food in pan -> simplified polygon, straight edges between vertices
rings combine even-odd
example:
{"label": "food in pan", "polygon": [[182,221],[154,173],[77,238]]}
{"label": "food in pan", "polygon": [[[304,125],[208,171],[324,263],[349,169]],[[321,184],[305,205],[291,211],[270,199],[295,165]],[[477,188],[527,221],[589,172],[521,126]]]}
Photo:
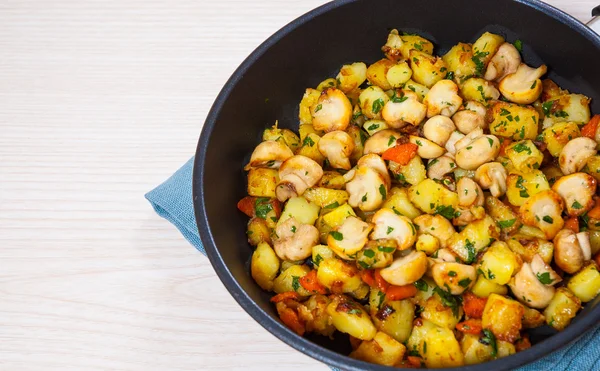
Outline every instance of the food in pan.
{"label": "food in pan", "polygon": [[543,79],[548,67],[527,65],[521,58],[521,41],[508,42],[501,36],[486,32],[472,44],[460,42],[441,57],[433,55],[434,45],[424,37],[391,31],[383,48],[384,58],[369,65],[359,62],[343,65],[335,78],[327,78],[315,88],[307,88],[299,104],[299,134],[276,126],[266,129],[248,164],[248,194],[237,205],[250,219],[247,230],[248,242],[255,247],[250,266],[252,276],[260,287],[275,294],[271,299],[283,323],[300,336],[310,332],[329,337],[338,331],[349,335],[353,358],[389,366],[438,368],[475,364],[507,356],[532,346],[526,330],[545,325],[562,331],[582,307],[600,292],[600,201],[596,194],[596,183],[600,178],[600,156],[596,154],[600,137],[600,115],[591,117],[588,97],[563,89],[550,79]]}

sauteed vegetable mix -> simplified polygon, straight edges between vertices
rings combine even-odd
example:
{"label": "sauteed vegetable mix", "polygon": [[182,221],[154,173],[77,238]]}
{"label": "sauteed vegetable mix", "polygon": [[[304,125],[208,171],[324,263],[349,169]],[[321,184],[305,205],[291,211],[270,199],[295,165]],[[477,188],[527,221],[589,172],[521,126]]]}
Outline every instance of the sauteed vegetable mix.
{"label": "sauteed vegetable mix", "polygon": [[531,346],[526,330],[544,325],[563,330],[582,307],[600,292],[600,201],[596,195],[596,182],[600,180],[599,131],[600,115],[591,117],[588,97],[564,90],[551,80],[543,79],[547,66],[532,67],[521,61],[521,41],[507,42],[502,36],[485,32],[472,44],[459,42],[442,57],[433,56],[434,45],[424,37],[391,31],[382,50],[386,57],[368,66],[362,62],[343,65],[336,78],[327,78],[315,88],[307,88],[299,104],[299,134],[276,126],[266,129],[247,166],[249,194],[238,203],[238,208],[250,217],[247,230],[249,244],[256,247],[251,260],[251,275],[262,289],[276,293],[272,299],[282,322],[301,336],[309,332],[331,337],[336,330],[349,335],[353,358],[384,365],[403,367],[450,367],[480,363],[522,351]]}

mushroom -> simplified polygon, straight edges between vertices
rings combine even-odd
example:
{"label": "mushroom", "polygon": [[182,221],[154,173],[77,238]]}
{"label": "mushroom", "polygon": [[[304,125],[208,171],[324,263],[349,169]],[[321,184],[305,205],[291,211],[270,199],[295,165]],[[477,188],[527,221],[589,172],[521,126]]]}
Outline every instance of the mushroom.
{"label": "mushroom", "polygon": [[320,180],[323,175],[323,171],[320,165],[313,160],[305,156],[300,155],[296,155],[284,161],[279,168],[279,176],[280,180],[276,189],[276,195],[278,200],[283,202],[292,197],[296,197],[302,195],[305,190],[315,185]]}
{"label": "mushroom", "polygon": [[483,219],[485,216],[485,209],[480,206],[475,206],[470,208],[459,206],[456,210],[456,214],[459,216],[454,217],[452,220],[453,225],[458,226],[465,226],[477,220]]}
{"label": "mushroom", "polygon": [[474,179],[483,189],[488,189],[493,197],[499,197],[506,193],[507,187],[507,174],[506,170],[502,164],[498,162],[491,162],[482,165],[477,168]]}
{"label": "mushroom", "polygon": [[251,156],[250,162],[245,166],[244,170],[249,170],[254,167],[280,168],[282,162],[290,158],[294,155],[290,148],[283,143],[278,141],[269,140],[260,143],[254,150]]}
{"label": "mushroom", "polygon": [[589,232],[582,232],[576,233],[570,229],[566,228],[559,231],[554,238],[554,261],[558,267],[568,274],[573,274],[580,270],[584,265],[585,262],[591,260],[591,250],[589,236]]}
{"label": "mushroom", "polygon": [[482,206],[484,202],[484,195],[482,190],[478,184],[473,180],[467,177],[461,177],[457,183],[456,188],[457,186],[458,202],[461,207]]}
{"label": "mushroom", "polygon": [[389,129],[385,129],[377,132],[370,137],[365,141],[363,154],[367,154],[372,153],[381,154],[390,148],[396,146],[396,140],[402,136],[402,134],[394,130]]}
{"label": "mushroom", "polygon": [[[381,173],[377,170],[367,166],[359,166],[352,172],[350,180],[346,184],[346,190],[349,195],[348,204],[353,207],[357,207],[364,211],[373,211],[379,208],[387,195],[387,186],[389,183]],[[350,175],[349,171],[346,175]]]}
{"label": "mushroom", "polygon": [[538,99],[542,92],[542,84],[539,78],[547,72],[547,68],[544,64],[537,68],[530,67],[523,63],[521,63],[515,72],[504,77],[500,82],[498,87],[503,96],[512,102],[520,104],[530,104]]}
{"label": "mushroom", "polygon": [[444,154],[445,151],[444,148],[429,140],[418,136],[409,135],[409,141],[414,144],[418,146],[417,150],[417,154],[422,158],[429,159],[437,158]]}
{"label": "mushroom", "polygon": [[498,154],[500,149],[500,143],[497,137],[493,135],[484,135],[481,128],[477,128],[471,132],[455,144],[456,152],[456,162],[459,167],[466,170],[472,170],[476,169],[483,164],[494,160]]}
{"label": "mushroom", "polygon": [[375,213],[371,220],[375,225],[371,238],[374,239],[393,239],[397,242],[398,250],[405,250],[411,247],[415,243],[417,235],[416,229],[410,219],[404,216],[396,214],[392,209],[382,208]]}
{"label": "mushroom", "polygon": [[277,256],[283,260],[292,261],[302,260],[308,258],[312,253],[312,247],[318,244],[319,238],[319,232],[317,228],[311,225],[299,223],[294,217],[290,217],[276,227],[275,232],[275,237],[273,240],[273,246]]}
{"label": "mushroom", "polygon": [[423,131],[424,137],[437,144],[440,146],[444,146],[456,128],[452,120],[448,117],[442,115],[434,116],[427,120],[423,126]]}
{"label": "mushroom", "polygon": [[449,155],[445,155],[429,161],[427,168],[427,177],[431,179],[440,180],[446,175],[454,171],[457,167],[453,158]]}
{"label": "mushroom", "polygon": [[470,100],[465,102],[464,103],[464,109],[467,110],[472,111],[485,118],[485,117],[487,113],[487,108],[481,103],[477,101]]}
{"label": "mushroom", "polygon": [[369,167],[377,171],[381,174],[385,181],[388,188],[391,184],[391,179],[385,161],[378,155],[373,153],[362,156],[357,163],[357,167]]}
{"label": "mushroom", "polygon": [[334,229],[335,233],[329,233],[327,240],[327,245],[339,256],[344,259],[353,260],[350,256],[354,255],[364,247],[368,240],[368,235],[373,228],[371,224],[365,222],[354,216],[348,216],[340,226]]}
{"label": "mushroom", "polygon": [[559,166],[564,175],[568,175],[580,171],[586,164],[588,159],[597,153],[596,149],[597,143],[592,139],[585,137],[579,137],[571,140],[564,146],[559,156]]}
{"label": "mushroom", "polygon": [[429,258],[435,261],[433,262],[456,262],[457,260],[457,256],[453,254],[451,250],[446,248],[441,248],[435,253],[433,258]]}
{"label": "mushroom", "polygon": [[452,81],[447,79],[443,79],[434,84],[424,98],[423,102],[427,107],[427,117],[432,117],[440,114],[449,117],[453,115],[458,109],[462,103],[462,99],[458,93],[458,86]]}
{"label": "mushroom", "polygon": [[456,143],[457,143],[465,137],[465,135],[458,131],[453,131],[446,143],[445,144],[445,148],[450,154],[455,155],[456,153]]}
{"label": "mushroom", "polygon": [[440,215],[435,215],[423,214],[413,219],[413,223],[418,226],[419,234],[430,234],[436,237],[440,242],[441,248],[447,248],[449,240],[456,232],[451,223],[444,217]]}
{"label": "mushroom", "polygon": [[519,52],[512,43],[505,43],[500,46],[497,51],[491,59],[487,67],[484,78],[489,81],[496,80],[494,81],[499,81],[509,74],[516,72],[521,62],[521,57]]}
{"label": "mushroom", "polygon": [[464,134],[467,134],[474,130],[478,128],[485,129],[486,125],[485,118],[481,115],[474,111],[466,109],[457,112],[452,116],[452,120],[458,130]]}
{"label": "mushroom", "polygon": [[545,235],[547,239],[554,238],[564,224],[561,214],[563,210],[563,202],[560,196],[555,192],[551,190],[546,190],[529,197],[525,203],[520,208],[519,213],[524,224],[539,228]]}
{"label": "mushroom", "polygon": [[325,131],[327,132],[339,130],[345,130],[349,125],[353,109],[351,104],[347,97],[341,90],[334,88],[328,88],[322,92],[317,102],[312,109],[312,124],[314,129],[318,131]]}
{"label": "mushroom", "polygon": [[547,264],[544,261],[539,254],[535,254],[531,260],[530,265],[533,272],[536,276],[540,282],[546,285],[552,286],[562,281],[562,278]]}
{"label": "mushroom", "polygon": [[355,146],[353,139],[349,134],[343,131],[333,131],[324,135],[318,142],[318,148],[322,155],[328,159],[331,166],[339,169],[350,170],[351,166],[349,157],[354,150]]}
{"label": "mushroom", "polygon": [[445,287],[453,295],[461,295],[476,279],[476,270],[474,266],[452,262],[436,262],[432,268],[432,276],[438,287]]}
{"label": "mushroom", "polygon": [[523,263],[518,273],[510,280],[509,285],[514,296],[521,302],[529,307],[541,309],[548,306],[555,292],[554,286],[543,285],[533,272],[529,263]]}
{"label": "mushroom", "polygon": [[565,202],[567,213],[570,216],[579,216],[590,210],[594,205],[594,201],[592,198],[596,191],[596,182],[595,178],[588,174],[584,173],[576,173],[560,177],[552,186],[552,190],[559,194]]}
{"label": "mushroom", "polygon": [[423,121],[427,112],[427,106],[419,101],[418,95],[416,93],[409,91],[405,92],[401,91],[400,96],[397,96],[397,91],[394,91],[394,94],[390,100],[384,105],[382,112],[382,116],[389,126],[393,128],[401,128],[407,123],[416,126]]}
{"label": "mushroom", "polygon": [[382,52],[383,51],[387,58],[393,61],[398,61],[402,59],[401,49],[403,42],[397,30],[395,29],[390,31],[386,43],[382,48]]}
{"label": "mushroom", "polygon": [[381,269],[380,273],[382,278],[387,282],[393,285],[402,286],[414,283],[420,279],[425,273],[428,267],[428,260],[426,254],[420,251],[411,251],[408,255],[396,258],[389,267]]}

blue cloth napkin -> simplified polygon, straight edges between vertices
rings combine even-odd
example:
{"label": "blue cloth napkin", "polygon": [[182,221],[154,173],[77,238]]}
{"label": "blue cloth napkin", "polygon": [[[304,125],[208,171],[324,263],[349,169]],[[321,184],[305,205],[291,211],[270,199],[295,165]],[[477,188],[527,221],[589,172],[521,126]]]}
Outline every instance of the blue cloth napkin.
{"label": "blue cloth napkin", "polygon": [[[175,225],[188,241],[203,254],[206,254],[201,242],[196,225],[192,197],[192,179],[193,157],[166,181],[145,195],[146,199],[150,202],[154,209],[159,215]],[[600,370],[600,326],[588,332],[577,341],[562,349],[538,361],[518,369],[518,371],[536,371],[541,370],[564,371],[568,370],[585,371]]]}

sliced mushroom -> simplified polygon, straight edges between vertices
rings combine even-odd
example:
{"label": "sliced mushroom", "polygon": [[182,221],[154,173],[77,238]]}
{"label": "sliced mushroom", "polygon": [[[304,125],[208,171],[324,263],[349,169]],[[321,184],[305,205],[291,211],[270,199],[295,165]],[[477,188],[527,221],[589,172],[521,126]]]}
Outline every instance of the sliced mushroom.
{"label": "sliced mushroom", "polygon": [[520,104],[530,104],[538,99],[542,92],[542,84],[540,78],[542,76],[547,72],[547,68],[544,64],[537,68],[530,67],[523,63],[521,63],[515,72],[504,77],[499,84],[499,89],[503,96],[507,98],[509,101]]}
{"label": "sliced mushroom", "polygon": [[585,165],[588,159],[597,153],[596,149],[597,143],[592,139],[585,137],[579,137],[571,140],[564,146],[559,156],[559,165],[563,174],[568,175],[580,171]]}
{"label": "sliced mushroom", "polygon": [[487,125],[486,124],[484,116],[481,115],[474,111],[466,109],[457,112],[452,116],[452,120],[458,130],[464,134],[467,134],[474,130],[478,128],[485,129]]}
{"label": "sliced mushroom", "polygon": [[434,280],[439,287],[444,287],[453,295],[461,295],[476,279],[476,270],[474,266],[452,262],[442,262],[440,263],[435,263],[432,268],[432,276]]}
{"label": "sliced mushroom", "polygon": [[454,171],[457,167],[454,159],[449,155],[445,155],[432,160],[428,163],[427,170],[427,177],[431,179],[441,180],[448,174]]}
{"label": "sliced mushroom", "polygon": [[470,100],[463,103],[465,111],[466,110],[472,111],[485,118],[487,114],[487,108],[481,103],[476,101]]}
{"label": "sliced mushroom", "polygon": [[546,285],[553,286],[562,281],[562,278],[547,264],[544,261],[539,254],[535,254],[531,260],[530,265],[533,272],[536,276],[540,282]]}
{"label": "sliced mushroom", "polygon": [[351,255],[355,254],[364,247],[368,240],[368,235],[373,228],[371,224],[363,222],[361,219],[349,215],[339,227],[335,228],[335,233],[329,234],[327,241],[328,246],[339,256],[344,259],[351,260]]}
{"label": "sliced mushroom", "polygon": [[387,58],[393,61],[398,61],[402,59],[401,49],[403,42],[397,30],[395,29],[390,31],[386,43],[382,48],[382,52],[383,51]]}
{"label": "sliced mushroom", "polygon": [[574,174],[563,176],[556,181],[552,187],[552,190],[558,193],[565,202],[567,214],[570,216],[579,216],[590,210],[594,205],[594,201],[592,198],[596,191],[596,181],[591,175],[584,173],[574,173]]}
{"label": "sliced mushroom", "polygon": [[511,74],[517,71],[517,69],[521,63],[521,57],[519,51],[510,43],[504,43],[499,48],[490,61],[487,67],[484,77],[486,80],[493,81],[491,80],[499,81],[503,79],[506,75]]}
{"label": "sliced mushroom", "polygon": [[281,166],[282,162],[290,158],[294,155],[290,148],[282,142],[270,140],[260,143],[254,150],[251,156],[250,162],[245,166],[244,170],[249,170],[253,167],[279,168]]}
{"label": "sliced mushroom", "polygon": [[454,131],[450,136],[445,145],[445,148],[450,154],[455,155],[457,150],[456,147],[456,143],[460,142],[464,137],[465,139],[465,135],[458,131]]}
{"label": "sliced mushroom", "polygon": [[440,215],[434,215],[424,214],[414,218],[413,223],[418,226],[418,234],[430,234],[436,237],[440,242],[441,248],[447,248],[449,240],[456,232],[451,223],[444,217]]}
{"label": "sliced mushroom", "polygon": [[427,120],[423,126],[423,133],[426,138],[440,146],[444,146],[456,128],[452,120],[448,117],[442,115],[434,116]]}
{"label": "sliced mushroom", "polygon": [[495,197],[499,197],[506,193],[507,187],[507,174],[506,170],[502,164],[498,162],[492,162],[481,165],[476,169],[474,180],[484,189],[489,189],[490,193]]}
{"label": "sliced mushroom", "polygon": [[427,105],[427,117],[432,117],[438,115],[451,116],[458,110],[462,103],[462,99],[458,93],[458,86],[453,81],[446,79],[439,81],[433,85],[429,91],[425,96],[423,103]]}
{"label": "sliced mushroom", "polygon": [[482,190],[478,184],[473,180],[467,177],[461,177],[457,183],[457,189],[458,199],[459,205],[463,207],[482,206],[484,202],[484,195]]}
{"label": "sliced mushroom", "polygon": [[433,258],[434,262],[456,262],[457,260],[457,256],[453,254],[451,250],[446,248],[440,248],[434,255],[435,257]]}
{"label": "sliced mushroom", "polygon": [[294,218],[290,217],[275,228],[275,237],[273,240],[273,246],[276,253],[281,260],[296,261],[305,259],[312,255],[312,247],[318,244],[319,238],[319,232],[317,228],[311,225],[301,223]]}
{"label": "sliced mushroom", "polygon": [[476,169],[483,164],[494,160],[498,154],[500,149],[500,143],[497,137],[493,135],[483,135],[482,130],[479,128],[474,130],[455,144],[456,151],[456,162],[459,167],[466,170],[472,170]]}
{"label": "sliced mushroom", "polygon": [[533,272],[529,263],[523,263],[518,273],[513,277],[509,283],[512,292],[517,299],[529,307],[541,309],[547,307],[555,293],[554,287],[542,284]]}
{"label": "sliced mushroom", "polygon": [[371,221],[375,224],[375,227],[371,237],[373,239],[393,239],[397,242],[398,250],[405,250],[414,245],[417,235],[416,229],[409,218],[401,215],[397,215],[392,209],[382,208],[374,214]]}
{"label": "sliced mushroom", "polygon": [[396,146],[396,140],[402,136],[399,132],[390,129],[386,129],[377,132],[365,141],[364,150],[364,154],[374,153],[381,154],[390,148]]}
{"label": "sliced mushroom", "polygon": [[380,207],[384,201],[384,194],[386,197],[388,191],[387,186],[389,184],[384,177],[379,171],[367,166],[359,166],[353,173],[353,177],[346,184],[346,190],[349,195],[348,203],[353,207],[357,207],[364,211],[373,211]]}
{"label": "sliced mushroom", "polygon": [[328,88],[323,91],[317,102],[312,109],[312,123],[315,130],[329,132],[339,130],[345,130],[349,125],[353,109],[351,104],[347,97],[341,90],[334,88]]}
{"label": "sliced mushroom", "polygon": [[546,190],[529,197],[525,203],[520,208],[520,213],[523,223],[527,225],[539,228],[545,235],[547,239],[554,238],[564,225],[564,221],[561,215],[563,208],[563,202],[560,196],[555,192],[551,190]]}
{"label": "sliced mushroom", "polygon": [[419,280],[425,273],[428,267],[428,260],[426,254],[420,251],[412,251],[407,255],[402,257],[396,258],[390,266],[381,270],[380,273],[383,279],[387,282],[394,285],[401,286],[411,284]]}
{"label": "sliced mushroom", "polygon": [[326,157],[333,168],[348,170],[351,168],[350,157],[355,147],[352,137],[347,133],[343,131],[333,131],[324,135],[318,142],[318,148],[322,155]]}
{"label": "sliced mushroom", "polygon": [[415,126],[422,122],[426,115],[427,111],[427,106],[419,101],[419,98],[417,94],[410,91],[398,93],[394,90],[394,96],[384,105],[382,112],[382,116],[389,126],[393,128],[401,128],[407,123]]}
{"label": "sliced mushroom", "polygon": [[279,169],[279,176],[280,180],[276,189],[276,195],[278,200],[283,202],[292,197],[296,197],[302,195],[305,190],[315,185],[320,180],[323,175],[323,171],[320,165],[310,158],[300,155],[296,155],[284,161]]}
{"label": "sliced mushroom", "polygon": [[558,267],[567,273],[573,274],[580,270],[584,265],[585,262],[591,259],[591,250],[589,238],[589,232],[581,232],[577,234],[570,229],[566,228],[559,231],[554,238],[554,261]]}
{"label": "sliced mushroom", "polygon": [[445,151],[444,148],[429,140],[418,136],[411,135],[409,138],[410,142],[418,146],[417,153],[420,157],[426,159],[430,159],[437,158],[444,154]]}
{"label": "sliced mushroom", "polygon": [[362,156],[357,163],[357,167],[369,167],[379,172],[383,177],[386,183],[386,186],[389,188],[391,184],[391,180],[385,161],[378,155],[373,153]]}

